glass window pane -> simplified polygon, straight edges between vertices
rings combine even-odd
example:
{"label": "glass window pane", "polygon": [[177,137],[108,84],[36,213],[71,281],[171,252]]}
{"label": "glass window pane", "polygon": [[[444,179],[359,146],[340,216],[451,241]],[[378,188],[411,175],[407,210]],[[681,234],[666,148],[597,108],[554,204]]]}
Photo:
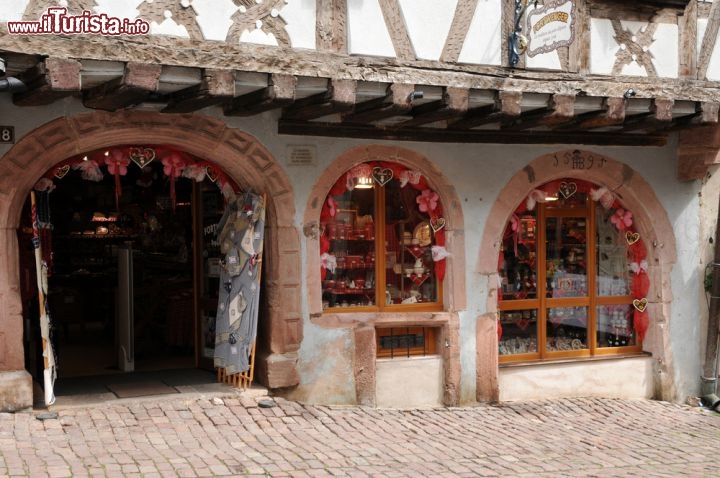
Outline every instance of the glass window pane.
{"label": "glass window pane", "polygon": [[546,236],[547,297],[570,297],[587,296],[587,283],[586,270],[587,266],[586,241],[587,234],[585,218],[548,217],[545,224]]}
{"label": "glass window pane", "polygon": [[333,197],[336,205],[335,214],[322,224],[323,240],[329,243],[328,262],[332,264],[326,271],[322,284],[323,290],[323,308],[362,306],[375,305],[375,256],[374,211],[375,197],[373,189],[355,189]]}
{"label": "glass window pane", "polygon": [[587,332],[588,316],[587,311],[587,307],[561,307],[557,308],[549,308],[547,312],[547,330],[546,351],[568,351],[585,349],[588,347]]}
{"label": "glass window pane", "polygon": [[635,336],[633,328],[633,313],[634,307],[630,304],[623,304],[621,305],[604,305],[597,308],[598,321],[597,332],[597,341],[598,347],[616,347],[627,346],[636,344]]}
{"label": "glass window pane", "polygon": [[623,235],[619,233],[608,218],[603,217],[604,209],[596,206],[597,250],[597,293],[601,296],[609,296],[628,295],[630,283],[627,256],[627,242]]}
{"label": "glass window pane", "polygon": [[537,278],[537,231],[535,213],[531,212],[521,216],[514,216],[508,223],[505,230],[499,261],[499,273],[501,280],[501,298],[504,300],[536,298]]}
{"label": "glass window pane", "polygon": [[430,225],[429,216],[419,211],[416,199],[422,192],[409,186],[401,187],[399,181],[393,180],[385,184],[385,219],[386,281],[385,304],[407,304],[433,302],[437,302],[437,282],[431,246],[435,244],[434,233]]}
{"label": "glass window pane", "polygon": [[501,324],[503,333],[499,345],[499,355],[510,355],[524,353],[537,353],[537,311],[533,309],[528,310],[506,311],[500,313]]}

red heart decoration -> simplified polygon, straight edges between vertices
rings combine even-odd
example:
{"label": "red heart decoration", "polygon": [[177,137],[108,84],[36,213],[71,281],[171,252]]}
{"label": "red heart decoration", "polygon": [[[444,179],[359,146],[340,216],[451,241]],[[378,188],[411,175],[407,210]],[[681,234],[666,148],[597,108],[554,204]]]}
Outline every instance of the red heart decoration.
{"label": "red heart decoration", "polygon": [[212,166],[207,166],[206,169],[206,175],[213,183],[217,181],[218,175],[218,171]]}

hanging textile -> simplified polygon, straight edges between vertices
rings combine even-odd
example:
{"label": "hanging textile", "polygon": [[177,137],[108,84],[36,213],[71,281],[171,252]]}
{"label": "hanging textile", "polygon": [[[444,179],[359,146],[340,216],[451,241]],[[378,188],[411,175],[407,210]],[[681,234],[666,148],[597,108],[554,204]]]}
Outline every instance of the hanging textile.
{"label": "hanging textile", "polygon": [[260,288],[260,271],[264,238],[265,208],[263,197],[249,193],[238,196],[236,200],[229,203],[218,225],[220,248],[224,255],[221,273],[218,306],[216,317],[216,335],[214,361],[215,367],[222,368],[230,375],[247,371],[249,367],[249,356],[256,337]]}

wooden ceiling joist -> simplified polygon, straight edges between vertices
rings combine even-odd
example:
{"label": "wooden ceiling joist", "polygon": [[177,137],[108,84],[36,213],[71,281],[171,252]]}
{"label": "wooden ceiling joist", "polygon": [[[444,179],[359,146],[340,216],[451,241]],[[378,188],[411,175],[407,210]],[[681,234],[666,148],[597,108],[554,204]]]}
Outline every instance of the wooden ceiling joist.
{"label": "wooden ceiling joist", "polygon": [[113,111],[137,105],[158,91],[162,66],[157,64],[137,63],[128,62],[125,66],[123,75],[84,92],[83,104],[89,108]]}
{"label": "wooden ceiling joist", "polygon": [[454,118],[465,113],[468,109],[469,99],[469,90],[464,88],[459,88],[447,87],[443,89],[442,99],[419,105],[413,108],[410,112],[412,119],[394,125],[395,128],[413,127]]}
{"label": "wooden ceiling joist", "polygon": [[63,97],[78,94],[81,90],[81,63],[74,60],[47,58],[17,77],[26,85],[26,91],[14,94],[13,101],[17,106],[38,106],[50,104]]}
{"label": "wooden ceiling joist", "polygon": [[396,116],[408,114],[412,108],[412,96],[414,92],[415,85],[394,83],[389,85],[384,96],[356,104],[352,112],[342,116],[343,123],[369,123]]}
{"label": "wooden ceiling joist", "polygon": [[297,80],[295,76],[280,74],[272,74],[269,79],[267,87],[236,97],[224,104],[223,109],[225,115],[230,116],[250,116],[289,105],[295,100],[295,92]]}
{"label": "wooden ceiling joist", "polygon": [[548,107],[524,112],[518,117],[510,121],[506,121],[502,126],[503,129],[524,130],[539,127],[550,126],[550,127],[570,122],[574,117],[574,113],[575,95],[564,95],[556,94],[550,98]]}
{"label": "wooden ceiling joist", "polygon": [[291,105],[285,108],[282,116],[287,119],[294,120],[311,120],[333,114],[350,112],[355,107],[357,92],[357,82],[354,80],[345,80],[337,79],[330,81],[327,91],[303,98],[299,98]]}
{"label": "wooden ceiling joist", "polygon": [[470,109],[458,119],[448,121],[447,129],[456,130],[466,130],[493,123],[510,121],[519,117],[522,112],[521,107],[522,93],[515,91],[499,91],[497,95],[495,103]]}
{"label": "wooden ceiling joist", "polygon": [[186,113],[196,111],[209,106],[225,102],[233,98],[235,89],[234,84],[235,80],[233,72],[228,70],[204,70],[201,83],[184,89],[171,94],[168,98],[168,105],[161,111],[165,113]]}
{"label": "wooden ceiling joist", "polygon": [[610,97],[603,100],[602,108],[598,110],[580,114],[575,116],[573,120],[567,123],[556,126],[553,130],[560,131],[579,131],[592,130],[622,124],[625,118],[626,106],[627,99],[620,97]]}
{"label": "wooden ceiling joist", "polygon": [[673,120],[673,107],[674,101],[670,99],[657,98],[652,100],[650,107],[648,112],[634,115],[625,118],[620,131],[627,132],[645,130],[653,131],[670,127]]}

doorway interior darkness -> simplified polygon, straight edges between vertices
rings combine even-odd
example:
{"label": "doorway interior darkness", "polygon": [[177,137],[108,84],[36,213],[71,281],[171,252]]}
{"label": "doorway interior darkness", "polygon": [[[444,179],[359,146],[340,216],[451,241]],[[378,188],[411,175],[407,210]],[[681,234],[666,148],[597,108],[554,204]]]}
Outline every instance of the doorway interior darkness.
{"label": "doorway interior darkness", "polygon": [[[133,249],[134,369],[138,371],[196,367],[200,361],[196,352],[200,330],[196,319],[195,294],[199,282],[194,279],[194,267],[205,262],[193,260],[193,247],[203,247],[201,234],[194,230],[193,214],[198,212],[197,201],[212,196],[219,215],[224,203],[219,188],[206,178],[201,184],[179,176],[172,185],[159,160],[140,168],[131,163],[122,177],[106,173],[100,182],[83,179],[80,170],[71,169],[61,179],[53,178],[55,188],[49,193],[39,194],[38,207],[41,217],[48,214],[52,229],[43,239],[43,247],[51,250],[49,269],[48,306],[52,319],[58,378],[112,373],[119,370],[118,349],[118,252],[129,245]],[[30,207],[26,204],[19,237],[20,242],[25,331],[26,367],[36,378],[41,376],[42,360],[37,327],[37,293],[31,237]]]}

